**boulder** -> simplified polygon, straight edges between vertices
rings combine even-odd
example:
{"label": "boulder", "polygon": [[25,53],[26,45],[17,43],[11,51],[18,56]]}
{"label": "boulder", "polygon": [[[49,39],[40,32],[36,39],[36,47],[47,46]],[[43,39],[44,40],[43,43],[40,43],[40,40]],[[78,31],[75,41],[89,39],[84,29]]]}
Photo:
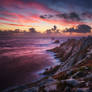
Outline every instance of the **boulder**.
{"label": "boulder", "polygon": [[76,88],[78,89],[74,92],[86,92],[81,88]]}
{"label": "boulder", "polygon": [[67,83],[65,84],[71,87],[75,87],[79,85],[81,83],[77,80],[73,79],[68,79],[64,81]]}
{"label": "boulder", "polygon": [[60,41],[59,40],[55,40],[54,43],[60,43]]}

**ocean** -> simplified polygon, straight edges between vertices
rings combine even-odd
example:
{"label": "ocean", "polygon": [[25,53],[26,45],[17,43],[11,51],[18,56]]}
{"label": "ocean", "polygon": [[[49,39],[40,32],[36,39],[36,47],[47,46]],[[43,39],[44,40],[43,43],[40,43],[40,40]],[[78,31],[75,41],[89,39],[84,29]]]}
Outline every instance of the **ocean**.
{"label": "ocean", "polygon": [[65,40],[66,39],[57,38],[53,39],[49,37],[50,38],[41,38],[43,37],[36,38],[28,36],[24,37],[18,37],[15,35],[12,36],[8,35],[4,35],[0,37],[0,88],[1,90],[4,89],[19,85],[29,83],[36,80],[40,79],[42,76],[40,75],[40,71],[41,72],[48,67],[54,66],[60,63],[59,60],[54,58],[54,54],[50,52],[45,51],[52,48],[53,48],[59,45],[60,43],[58,44],[53,43],[54,41],[56,39],[60,39],[61,43]]}

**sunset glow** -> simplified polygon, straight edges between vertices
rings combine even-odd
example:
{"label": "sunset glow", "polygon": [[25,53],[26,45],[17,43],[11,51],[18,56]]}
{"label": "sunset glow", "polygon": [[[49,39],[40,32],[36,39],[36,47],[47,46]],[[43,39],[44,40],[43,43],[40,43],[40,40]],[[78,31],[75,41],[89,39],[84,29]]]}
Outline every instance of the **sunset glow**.
{"label": "sunset glow", "polygon": [[[64,0],[62,2],[59,0],[45,0],[47,1],[39,0],[0,0],[0,29],[3,30],[9,29],[13,30],[15,29],[26,30],[26,31],[31,27],[37,28],[36,29],[37,31],[44,32],[45,30],[50,28],[54,26],[55,25],[61,30],[67,27],[71,27],[75,26],[79,24],[89,24],[91,27],[92,21],[91,22],[92,17],[92,14],[90,9],[87,9],[89,8],[85,6],[79,6],[78,1],[75,5],[76,2],[73,2],[73,0],[71,0],[73,4],[72,5],[70,8],[70,2],[68,2],[68,4],[64,2]],[[84,3],[82,2],[83,5],[87,2]],[[84,11],[81,10],[84,9]]]}
{"label": "sunset glow", "polygon": [[92,0],[0,0],[0,92],[92,92]]}

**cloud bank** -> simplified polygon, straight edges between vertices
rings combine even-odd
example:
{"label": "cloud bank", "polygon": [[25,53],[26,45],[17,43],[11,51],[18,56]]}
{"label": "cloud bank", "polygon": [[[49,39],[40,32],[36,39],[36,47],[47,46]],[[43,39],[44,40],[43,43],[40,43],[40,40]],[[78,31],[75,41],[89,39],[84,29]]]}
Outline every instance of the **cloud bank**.
{"label": "cloud bank", "polygon": [[76,29],[74,28],[65,29],[63,32],[67,32],[74,33],[72,32],[79,33],[91,33],[91,27],[87,25],[83,24],[82,25],[78,25]]}

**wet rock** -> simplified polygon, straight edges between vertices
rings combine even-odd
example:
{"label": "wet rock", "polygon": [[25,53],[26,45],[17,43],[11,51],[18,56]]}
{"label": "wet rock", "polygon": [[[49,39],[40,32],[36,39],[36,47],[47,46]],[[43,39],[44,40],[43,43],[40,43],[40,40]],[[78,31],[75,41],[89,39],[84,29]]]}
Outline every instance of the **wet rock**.
{"label": "wet rock", "polygon": [[77,86],[80,88],[82,88],[86,86],[86,83],[87,82],[83,81]]}
{"label": "wet rock", "polygon": [[71,92],[73,90],[69,87],[66,87],[64,91],[65,92]]}
{"label": "wet rock", "polygon": [[92,91],[92,81],[90,81],[88,82],[88,86]]}
{"label": "wet rock", "polygon": [[61,52],[60,48],[58,47],[56,47],[54,48],[46,51],[51,51],[55,53],[57,53]]}
{"label": "wet rock", "polygon": [[45,70],[43,73],[43,75],[52,75],[53,74],[59,69],[60,65],[55,65],[57,66],[51,67],[50,68]]}
{"label": "wet rock", "polygon": [[39,87],[38,92],[46,92],[44,84],[43,86]]}
{"label": "wet rock", "polygon": [[57,87],[56,83],[48,83],[50,84],[46,84],[45,87],[46,92],[48,92],[52,90],[56,90],[56,85]]}
{"label": "wet rock", "polygon": [[65,84],[71,87],[75,87],[79,85],[81,83],[77,80],[73,79],[67,79],[65,82],[67,83]]}
{"label": "wet rock", "polygon": [[55,40],[54,43],[60,43],[60,41],[59,40]]}
{"label": "wet rock", "polygon": [[80,88],[76,88],[78,89],[74,92],[86,92],[82,89]]}
{"label": "wet rock", "polygon": [[84,92],[92,92],[92,89],[88,89]]}
{"label": "wet rock", "polygon": [[83,76],[87,75],[87,72],[83,71],[85,72],[81,71],[79,71],[76,73],[71,77],[76,78],[85,77]]}
{"label": "wet rock", "polygon": [[57,92],[63,92],[67,86],[65,82],[64,81],[62,82],[57,83]]}
{"label": "wet rock", "polygon": [[92,82],[92,73],[90,74],[89,74],[83,79],[87,82],[89,81]]}
{"label": "wet rock", "polygon": [[68,76],[69,76],[73,77],[73,74],[74,76],[77,71],[73,69],[71,69],[66,72]]}
{"label": "wet rock", "polygon": [[91,80],[92,82],[92,74],[89,74],[85,77]]}
{"label": "wet rock", "polygon": [[26,89],[22,92],[39,92],[34,88],[30,89]]}

